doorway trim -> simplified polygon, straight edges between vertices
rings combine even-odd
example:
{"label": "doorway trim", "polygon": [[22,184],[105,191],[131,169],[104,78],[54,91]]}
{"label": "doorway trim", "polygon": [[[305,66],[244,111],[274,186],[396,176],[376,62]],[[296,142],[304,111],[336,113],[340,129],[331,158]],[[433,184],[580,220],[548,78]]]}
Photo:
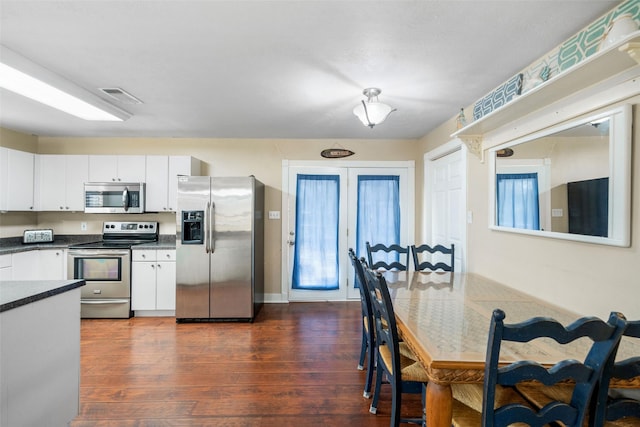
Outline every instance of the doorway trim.
{"label": "doorway trim", "polygon": [[461,225],[462,235],[461,234],[462,248],[456,248],[456,253],[462,251],[460,271],[466,271],[467,261],[467,224],[472,222],[472,212],[467,209],[467,171],[468,149],[461,139],[457,138],[447,142],[424,154],[424,161],[422,215],[422,241],[430,242],[432,237],[432,230],[431,226],[432,216],[432,211],[430,203],[433,195],[433,185],[429,178],[433,170],[433,162],[441,158],[460,150],[462,159],[463,201],[463,210],[465,213],[465,219]]}

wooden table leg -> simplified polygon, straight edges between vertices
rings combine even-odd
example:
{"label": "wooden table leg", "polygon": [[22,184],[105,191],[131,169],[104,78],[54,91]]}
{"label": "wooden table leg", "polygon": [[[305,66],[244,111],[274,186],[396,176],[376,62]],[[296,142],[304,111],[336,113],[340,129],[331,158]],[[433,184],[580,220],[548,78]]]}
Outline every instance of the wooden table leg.
{"label": "wooden table leg", "polygon": [[426,425],[429,427],[451,427],[452,417],[452,409],[453,399],[451,387],[450,385],[441,385],[430,382],[427,384],[426,397],[426,417],[427,421]]}

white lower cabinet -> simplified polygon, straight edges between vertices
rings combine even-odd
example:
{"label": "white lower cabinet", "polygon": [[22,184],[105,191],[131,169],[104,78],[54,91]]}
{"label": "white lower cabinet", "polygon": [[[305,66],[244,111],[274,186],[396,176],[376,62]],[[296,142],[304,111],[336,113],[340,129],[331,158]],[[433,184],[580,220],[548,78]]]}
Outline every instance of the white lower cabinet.
{"label": "white lower cabinet", "polygon": [[176,250],[165,250],[133,249],[132,254],[132,287],[131,302],[132,310],[136,311],[136,315],[145,315],[144,311],[149,315],[169,315],[168,311],[175,311],[176,281]]}
{"label": "white lower cabinet", "polygon": [[58,280],[62,280],[66,279],[67,268],[67,258],[65,249],[39,249],[38,265],[39,277],[42,280],[48,280],[53,279]]}
{"label": "white lower cabinet", "polygon": [[12,280],[12,254],[6,254],[4,255],[0,255],[0,281],[7,281]]}
{"label": "white lower cabinet", "polygon": [[62,280],[66,279],[66,249],[39,249],[15,253],[11,255],[11,262],[12,280]]}

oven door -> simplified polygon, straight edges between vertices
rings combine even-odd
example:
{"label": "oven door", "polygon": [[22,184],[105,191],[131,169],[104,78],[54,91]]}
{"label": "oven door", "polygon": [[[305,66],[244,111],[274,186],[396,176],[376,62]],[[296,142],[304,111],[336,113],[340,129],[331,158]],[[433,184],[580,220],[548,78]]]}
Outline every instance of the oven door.
{"label": "oven door", "polygon": [[81,288],[81,317],[85,318],[104,317],[130,317],[131,273],[131,254],[130,249],[68,249],[68,277],[85,281],[86,285]]}

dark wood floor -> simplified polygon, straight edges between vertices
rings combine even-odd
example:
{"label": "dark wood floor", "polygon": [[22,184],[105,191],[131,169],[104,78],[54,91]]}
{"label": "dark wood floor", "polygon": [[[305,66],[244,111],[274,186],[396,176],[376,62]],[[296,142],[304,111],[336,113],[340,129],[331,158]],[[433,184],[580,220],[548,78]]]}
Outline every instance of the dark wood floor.
{"label": "dark wood floor", "polygon": [[[82,321],[81,342],[80,415],[72,422],[73,427],[98,426],[389,426],[390,386],[383,386],[377,416],[368,412],[370,400],[362,397],[365,373],[356,369],[360,346],[361,323],[359,302],[266,304],[253,323],[206,323],[176,324],[174,318],[134,318],[126,320],[86,319]],[[407,396],[403,405],[403,413],[420,413],[419,396]]]}

